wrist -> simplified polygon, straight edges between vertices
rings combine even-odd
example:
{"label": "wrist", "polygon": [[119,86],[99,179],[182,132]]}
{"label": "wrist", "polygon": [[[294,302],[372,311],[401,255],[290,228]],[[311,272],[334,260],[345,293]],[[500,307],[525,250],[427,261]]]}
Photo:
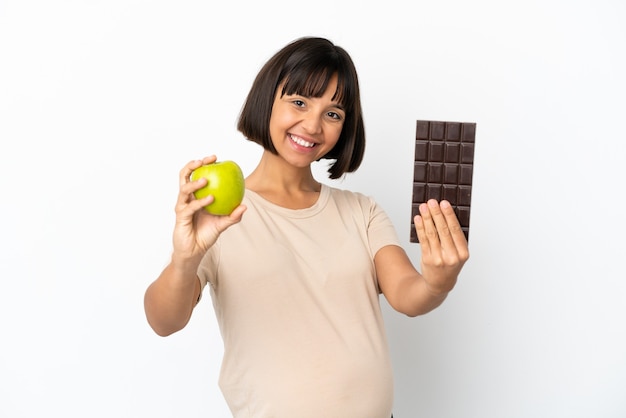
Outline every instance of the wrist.
{"label": "wrist", "polygon": [[456,280],[448,281],[442,284],[435,285],[429,282],[428,280],[424,279],[424,283],[426,290],[432,297],[437,298],[445,298],[451,291],[454,287]]}
{"label": "wrist", "polygon": [[196,275],[198,267],[202,259],[202,255],[187,256],[174,252],[171,257],[170,266],[174,272],[183,276]]}

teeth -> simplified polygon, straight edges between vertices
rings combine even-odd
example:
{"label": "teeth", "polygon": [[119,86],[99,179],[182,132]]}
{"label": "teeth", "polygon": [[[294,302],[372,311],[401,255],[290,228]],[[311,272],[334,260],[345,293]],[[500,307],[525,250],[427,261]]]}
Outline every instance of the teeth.
{"label": "teeth", "polygon": [[315,144],[304,140],[301,138],[291,135],[290,134],[290,138],[297,144],[304,147],[308,147],[309,148],[314,146]]}

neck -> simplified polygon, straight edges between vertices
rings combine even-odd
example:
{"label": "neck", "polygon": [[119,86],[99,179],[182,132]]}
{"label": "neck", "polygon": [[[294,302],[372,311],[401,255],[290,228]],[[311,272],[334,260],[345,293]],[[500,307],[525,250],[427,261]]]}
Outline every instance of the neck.
{"label": "neck", "polygon": [[310,165],[303,167],[296,167],[289,164],[279,156],[275,155],[268,151],[264,151],[259,163],[252,173],[246,178],[246,187],[253,191],[264,190],[271,190],[275,192],[283,192],[287,193],[302,192],[319,192],[320,188],[320,183],[316,181],[312,174]]}
{"label": "neck", "polygon": [[293,209],[300,209],[310,207],[318,200],[321,184],[314,179],[310,165],[303,167],[296,167],[288,163],[279,156],[265,150],[259,163],[252,173],[246,178],[246,188],[257,193],[266,199],[280,206]]}

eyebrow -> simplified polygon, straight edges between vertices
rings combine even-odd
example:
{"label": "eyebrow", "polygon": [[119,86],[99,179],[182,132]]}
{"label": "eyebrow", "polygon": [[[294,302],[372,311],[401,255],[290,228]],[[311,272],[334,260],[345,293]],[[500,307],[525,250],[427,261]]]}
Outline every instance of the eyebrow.
{"label": "eyebrow", "polygon": [[335,102],[334,101],[334,106],[338,108],[340,110],[344,112],[347,112],[345,108],[341,103]]}
{"label": "eyebrow", "polygon": [[[319,97],[312,96],[308,96],[301,93],[294,93],[290,94],[286,92],[282,93],[281,97],[290,96],[299,96],[305,98],[317,98]],[[330,104],[333,106],[344,112],[348,112],[347,111],[344,105],[338,101],[334,101]]]}

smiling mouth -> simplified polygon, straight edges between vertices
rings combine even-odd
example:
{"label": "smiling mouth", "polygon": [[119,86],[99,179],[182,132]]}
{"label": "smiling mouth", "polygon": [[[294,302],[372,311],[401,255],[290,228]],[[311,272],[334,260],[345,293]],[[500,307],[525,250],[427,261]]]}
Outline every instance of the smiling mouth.
{"label": "smiling mouth", "polygon": [[308,148],[312,148],[317,144],[310,142],[309,142],[299,137],[289,134],[290,139],[295,143],[300,146]]}

